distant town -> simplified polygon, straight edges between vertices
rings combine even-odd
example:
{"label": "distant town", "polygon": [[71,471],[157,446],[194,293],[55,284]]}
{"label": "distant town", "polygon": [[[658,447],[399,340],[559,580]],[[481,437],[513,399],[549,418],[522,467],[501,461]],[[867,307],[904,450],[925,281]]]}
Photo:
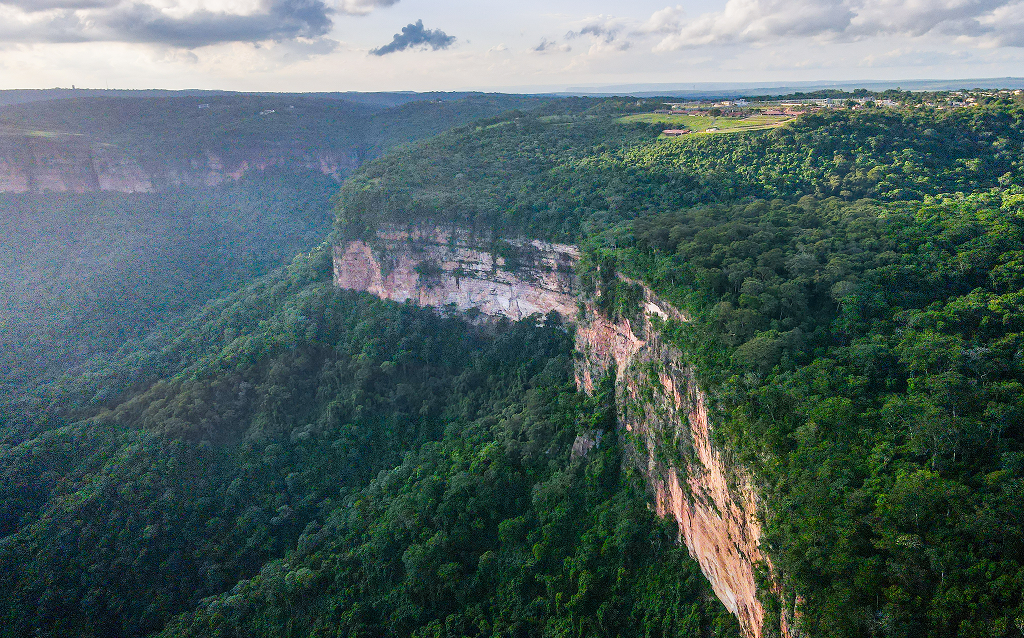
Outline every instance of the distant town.
{"label": "distant town", "polygon": [[851,92],[833,90],[804,94],[800,93],[784,96],[763,96],[720,100],[670,101],[648,99],[637,101],[634,108],[645,111],[624,117],[622,121],[665,125],[662,134],[666,137],[676,137],[697,133],[726,133],[777,127],[796,117],[817,111],[845,109],[857,110],[874,109],[923,109],[939,111],[970,108],[990,104],[1024,104],[1024,89],[985,90],[979,89],[954,91],[914,92],[895,89],[882,92],[872,92],[862,89]]}
{"label": "distant town", "polygon": [[720,109],[723,116],[737,116],[757,113],[767,115],[800,115],[812,110],[846,108],[858,109],[871,108],[933,108],[938,110],[973,107],[998,101],[1013,102],[1024,102],[1024,90],[1019,89],[1005,90],[946,91],[942,92],[904,92],[897,90],[876,94],[856,92],[835,97],[795,97],[789,96],[778,98],[749,99],[741,98],[733,100],[709,101],[669,102],[663,105],[667,108],[657,110],[658,113],[669,113],[706,114],[713,109]]}

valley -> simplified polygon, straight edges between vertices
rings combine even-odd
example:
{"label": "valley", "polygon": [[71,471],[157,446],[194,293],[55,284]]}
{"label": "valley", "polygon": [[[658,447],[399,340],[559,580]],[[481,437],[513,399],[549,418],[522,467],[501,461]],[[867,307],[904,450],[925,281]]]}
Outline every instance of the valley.
{"label": "valley", "polygon": [[[78,160],[52,161],[56,173],[0,198],[7,234],[2,328],[7,393],[0,433],[0,635],[205,637],[251,635],[864,637],[1021,635],[1024,604],[1022,337],[1020,243],[1024,236],[1024,106],[1010,93],[954,110],[838,106],[726,135],[661,136],[666,123],[646,116],[660,100],[478,96],[388,108],[310,102],[272,137],[261,119],[286,110],[293,96],[227,102],[154,127],[140,101],[135,120],[97,118],[97,104],[50,104],[65,129],[39,124],[40,110],[3,111],[4,124],[42,140],[105,140],[141,169],[153,192],[118,192],[71,178]],[[351,149],[354,162],[333,172],[302,157]],[[246,170],[214,185],[209,179],[214,151],[226,172],[248,161]],[[262,164],[244,154],[271,147],[288,160]],[[191,178],[173,184],[164,168],[177,162]],[[160,155],[142,141],[169,139]],[[310,125],[313,107],[332,114]],[[96,121],[88,137],[72,125]]]}

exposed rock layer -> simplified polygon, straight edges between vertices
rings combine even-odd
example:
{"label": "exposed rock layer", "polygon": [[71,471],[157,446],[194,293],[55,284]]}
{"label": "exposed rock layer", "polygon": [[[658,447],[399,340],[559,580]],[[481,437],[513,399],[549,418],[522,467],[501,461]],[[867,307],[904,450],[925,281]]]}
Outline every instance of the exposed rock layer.
{"label": "exposed rock layer", "polygon": [[0,135],[0,192],[151,192],[182,185],[197,186],[215,186],[227,181],[239,179],[248,172],[265,170],[272,167],[313,170],[341,178],[351,173],[359,164],[356,152],[336,151],[312,151],[280,147],[234,149],[229,152],[209,152],[193,157],[171,157],[158,154],[148,157],[118,146],[93,140],[83,135],[36,135],[7,133]]}
{"label": "exposed rock layer", "polygon": [[696,384],[694,371],[686,365],[679,350],[663,342],[651,318],[686,320],[679,312],[644,288],[645,306],[634,320],[610,321],[590,308],[577,328],[577,383],[586,391],[593,392],[596,378],[611,366],[616,368],[616,395],[620,426],[626,430],[625,438],[632,461],[644,473],[654,494],[657,514],[675,518],[681,538],[711,584],[717,596],[738,619],[746,637],[760,638],[765,613],[757,594],[754,566],[766,559],[758,547],[761,530],[757,515],[756,495],[745,472],[731,464],[712,439],[708,416],[707,396]]}
{"label": "exposed rock layer", "polygon": [[[521,241],[495,245],[452,229],[399,229],[392,227],[381,230],[373,242],[357,240],[334,248],[334,278],[339,287],[369,292],[383,298],[439,307],[454,304],[459,311],[475,308],[487,315],[518,318],[554,310],[577,322],[577,384],[591,394],[599,377],[614,366],[619,420],[631,459],[644,473],[653,492],[658,515],[674,517],[679,526],[681,539],[700,565],[718,597],[739,620],[746,637],[760,638],[765,613],[757,596],[754,568],[764,557],[759,549],[760,525],[756,516],[756,495],[745,473],[732,466],[712,440],[706,398],[678,349],[663,342],[651,319],[686,321],[685,316],[644,287],[645,302],[633,320],[612,321],[597,313],[591,303],[581,313],[571,269],[579,253],[573,246]],[[584,455],[596,442],[576,440],[573,456]]]}
{"label": "exposed rock layer", "polygon": [[579,253],[575,247],[536,241],[506,242],[494,246],[487,240],[449,229],[402,229],[391,227],[378,232],[377,250],[367,242],[359,240],[334,248],[334,266],[335,282],[339,287],[369,292],[380,297],[397,301],[411,300],[419,305],[441,307],[452,305],[461,312],[476,308],[485,315],[504,316],[517,320],[535,313],[546,314],[553,310],[572,320],[577,311],[572,267]]}

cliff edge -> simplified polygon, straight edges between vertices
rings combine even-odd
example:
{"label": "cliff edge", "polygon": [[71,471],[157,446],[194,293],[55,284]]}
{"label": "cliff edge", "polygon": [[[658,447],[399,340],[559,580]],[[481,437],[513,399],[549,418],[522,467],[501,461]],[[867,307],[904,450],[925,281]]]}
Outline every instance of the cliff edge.
{"label": "cliff edge", "polygon": [[763,634],[764,613],[755,578],[755,568],[768,560],[760,548],[761,525],[757,516],[757,496],[750,479],[713,441],[708,415],[708,397],[696,382],[695,371],[684,362],[683,352],[661,340],[655,321],[686,321],[686,316],[643,286],[644,302],[634,318],[612,321],[599,313],[589,304],[576,329],[577,385],[592,394],[596,379],[612,366],[616,371],[616,397],[619,425],[631,463],[645,476],[659,516],[671,516],[678,525],[680,537],[725,606],[738,618],[745,637],[758,638]]}
{"label": "cliff edge", "polygon": [[356,240],[334,248],[334,280],[338,287],[368,292],[382,298],[398,301],[411,300],[421,306],[445,307],[453,304],[458,311],[475,309],[488,316],[505,316],[517,321],[538,312],[543,315],[555,311],[570,320],[578,313],[573,266],[580,254],[574,246],[535,241],[492,241],[450,228],[411,228],[387,227],[378,232],[375,241]]}
{"label": "cliff edge", "polygon": [[302,169],[323,173],[339,180],[351,173],[359,164],[358,154],[354,150],[312,151],[293,145],[273,145],[242,147],[224,151],[177,157],[150,151],[148,158],[142,156],[140,149],[133,150],[78,134],[34,133],[0,130],[0,193],[74,192],[78,193],[108,191],[130,193],[154,192],[180,186],[215,186],[238,179],[250,172],[261,172],[275,167],[289,170]]}
{"label": "cliff edge", "polygon": [[400,227],[381,228],[371,240],[355,240],[334,247],[334,282],[341,288],[364,291],[386,299],[466,311],[474,309],[485,315],[521,319],[535,313],[557,312],[576,325],[576,378],[579,388],[592,394],[597,379],[613,366],[616,371],[616,396],[621,432],[630,461],[643,473],[653,494],[658,515],[675,518],[681,538],[720,599],[738,619],[746,637],[761,638],[765,613],[758,595],[754,568],[767,560],[759,545],[761,527],[757,515],[757,497],[750,478],[713,442],[708,416],[708,399],[678,349],[660,339],[656,321],[686,321],[685,315],[643,287],[644,300],[635,317],[612,321],[579,297],[573,269],[580,252],[572,246],[525,240],[493,242],[456,229]]}

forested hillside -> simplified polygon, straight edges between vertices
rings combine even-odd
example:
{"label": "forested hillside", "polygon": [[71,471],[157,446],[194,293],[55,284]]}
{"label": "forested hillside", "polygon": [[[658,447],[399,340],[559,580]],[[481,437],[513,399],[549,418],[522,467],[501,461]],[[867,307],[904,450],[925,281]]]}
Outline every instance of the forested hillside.
{"label": "forested hillside", "polygon": [[[655,518],[643,481],[624,460],[610,374],[592,398],[575,390],[572,317],[479,323],[333,288],[330,246],[308,238],[326,230],[298,205],[294,213],[266,219],[288,241],[274,244],[251,219],[234,234],[252,239],[209,261],[209,279],[196,278],[192,254],[161,246],[161,263],[183,259],[182,278],[202,288],[205,303],[147,331],[125,319],[135,340],[102,358],[89,358],[47,388],[47,402],[25,404],[17,429],[6,425],[0,445],[0,635],[313,636],[737,636],[738,623],[716,599],[670,523]],[[571,99],[473,122],[364,164],[337,194],[334,240],[371,236],[379,223],[444,222],[479,230],[578,243],[585,252],[577,274],[596,309],[618,319],[639,313],[637,290],[614,275],[638,278],[692,319],[658,324],[663,337],[678,347],[710,398],[714,442],[756,479],[772,573],[762,572],[767,636],[785,615],[804,636],[1021,636],[1024,631],[1024,458],[1021,404],[1020,247],[1024,231],[1024,109],[1009,104],[950,111],[846,110],[808,115],[775,130],[664,139],[658,126],[620,122],[636,101]],[[159,299],[174,300],[177,279],[141,269]],[[305,240],[308,249],[285,266],[271,269],[288,251]],[[110,269],[98,277],[130,281],[137,268]],[[238,255],[259,255],[250,270],[238,271]],[[599,443],[587,453],[571,452],[577,441]],[[146,228],[170,218],[154,208]]]}
{"label": "forested hillside", "polygon": [[[159,630],[171,617],[249,576],[224,599],[204,600],[197,611],[172,623],[166,635],[304,634],[331,630],[366,635],[562,631],[580,635],[627,632],[645,624],[658,633],[735,632],[734,622],[711,595],[696,566],[643,504],[639,484],[622,474],[607,396],[585,401],[571,383],[571,338],[558,320],[499,325],[485,332],[428,311],[333,290],[328,250],[317,250],[205,311],[171,344],[134,363],[140,373],[160,364],[184,370],[109,411],[0,450],[4,475],[0,554],[4,635],[137,635]],[[569,459],[577,432],[610,440],[587,459]]]}
{"label": "forested hillside", "polygon": [[842,112],[809,116],[771,132],[664,140],[648,127],[569,115],[495,120],[429,141],[424,154],[393,155],[359,173],[342,191],[338,237],[359,236],[379,223],[408,216],[588,244],[582,275],[606,312],[620,316],[636,312],[636,294],[609,274],[618,270],[647,283],[694,317],[694,323],[663,328],[695,365],[715,402],[716,437],[762,483],[769,555],[788,597],[781,602],[809,635],[1000,636],[1024,632],[1024,557],[1021,375],[1017,303],[1022,283],[1017,276],[1024,195],[1024,111],[1014,105],[940,113]]}
{"label": "forested hillside", "polygon": [[609,100],[597,105],[552,103],[538,110],[537,115],[505,116],[479,122],[433,139],[416,148],[393,153],[361,170],[342,190],[340,227],[424,218],[566,241],[576,241],[607,225],[649,214],[703,204],[755,198],[796,200],[805,195],[888,201],[918,200],[926,195],[972,191],[1021,183],[1024,128],[1020,107],[997,107],[927,114],[887,110],[810,114],[786,126],[768,131],[728,135],[696,135],[672,139],[658,138],[663,125],[619,122],[604,112],[617,102]]}
{"label": "forested hillside", "polygon": [[[108,388],[88,397],[77,387],[72,401],[64,391],[60,377],[106,378],[105,370],[121,357],[129,356],[163,327],[177,325],[207,301],[229,293],[323,241],[334,219],[331,199],[339,184],[330,176],[299,163],[246,173],[217,186],[174,186],[150,193],[86,192],[0,193],[0,420],[18,431],[42,428],[39,414],[67,413],[68,408],[102,402],[115,394]],[[372,157],[396,145],[426,137],[481,116],[544,103],[544,99],[525,96],[471,94],[455,100],[403,99],[400,106],[387,108],[334,98],[228,94],[219,96],[90,98],[54,100],[0,108],[0,129],[32,131],[36,138],[62,134],[98,140],[145,162],[187,164],[199,156],[205,165],[209,153],[240,153],[250,146],[297,147],[301,153],[347,149],[357,156]]]}
{"label": "forested hillside", "polygon": [[297,147],[308,153],[323,150],[345,151],[369,159],[396,145],[426,138],[482,117],[493,116],[516,108],[529,110],[548,102],[550,98],[496,94],[469,94],[459,99],[433,100],[426,96],[391,106],[314,95],[228,94],[217,95],[162,97],[91,97],[59,99],[0,107],[0,130],[86,136],[123,149],[144,164],[189,160],[211,152],[229,155],[247,147]]}

